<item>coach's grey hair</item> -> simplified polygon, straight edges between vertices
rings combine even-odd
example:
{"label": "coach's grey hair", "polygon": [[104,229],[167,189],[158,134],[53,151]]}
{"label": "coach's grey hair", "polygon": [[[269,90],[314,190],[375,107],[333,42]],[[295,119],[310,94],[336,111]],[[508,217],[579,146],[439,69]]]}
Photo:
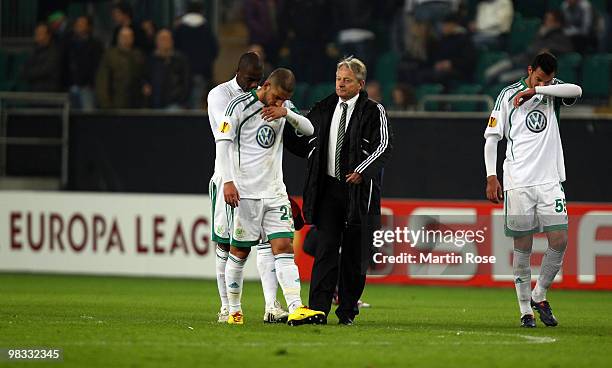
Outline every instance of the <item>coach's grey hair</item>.
{"label": "coach's grey hair", "polygon": [[346,67],[354,73],[356,77],[359,81],[365,81],[367,74],[367,69],[364,63],[359,59],[352,56],[348,56],[340,60],[337,65],[337,70],[342,67]]}

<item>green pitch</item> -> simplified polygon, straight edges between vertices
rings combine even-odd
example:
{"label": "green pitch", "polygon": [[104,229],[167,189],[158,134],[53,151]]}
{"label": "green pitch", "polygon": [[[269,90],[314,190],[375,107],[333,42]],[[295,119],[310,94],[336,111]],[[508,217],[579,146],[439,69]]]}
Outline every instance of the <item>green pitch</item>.
{"label": "green pitch", "polygon": [[[246,324],[242,326],[221,325],[216,322],[218,303],[216,283],[212,281],[98,277],[0,274],[0,348],[48,347],[64,349],[64,363],[46,363],[56,367],[108,367],[129,366],[190,367],[194,366],[247,368],[254,367],[458,367],[597,367],[610,366],[609,348],[612,344],[612,292],[551,291],[549,297],[561,326],[546,329],[538,319],[538,329],[520,329],[514,289],[496,289],[383,286],[367,285],[364,299],[373,306],[362,311],[353,327],[338,326],[334,315],[327,326],[308,326],[264,325],[261,320],[263,315],[263,298],[259,283],[245,283],[243,302]],[[33,362],[20,365],[41,367],[45,363]],[[306,285],[301,295],[308,295]]]}

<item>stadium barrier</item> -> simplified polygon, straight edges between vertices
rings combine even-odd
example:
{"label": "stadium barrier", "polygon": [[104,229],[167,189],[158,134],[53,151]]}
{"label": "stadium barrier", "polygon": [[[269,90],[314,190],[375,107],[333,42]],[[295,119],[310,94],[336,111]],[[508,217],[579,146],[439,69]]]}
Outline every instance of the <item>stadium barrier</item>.
{"label": "stadium barrier", "polygon": [[[0,272],[43,272],[202,278],[215,278],[215,251],[209,237],[211,224],[209,196],[175,195],[2,191],[0,195]],[[383,201],[383,231],[398,228],[417,229],[428,224],[422,219],[431,219],[449,229],[465,231],[483,231],[483,241],[451,250],[458,255],[470,252],[479,257],[495,257],[495,263],[477,262],[467,266],[451,262],[375,263],[368,280],[372,283],[498,287],[512,285],[512,240],[503,235],[504,222],[501,208],[483,201],[423,201],[387,199]],[[569,245],[562,271],[557,280],[558,287],[572,289],[593,289],[612,290],[612,204],[570,203],[568,205],[569,221]],[[429,244],[429,248],[404,246],[394,240],[374,250],[378,255],[396,256],[402,253],[442,255],[450,252],[447,244]],[[302,252],[301,245],[308,228],[295,235],[296,258],[303,281],[309,279],[313,259]],[[538,236],[534,241],[533,265],[537,266],[546,247],[546,239]],[[255,261],[247,262],[246,279],[258,279]]]}

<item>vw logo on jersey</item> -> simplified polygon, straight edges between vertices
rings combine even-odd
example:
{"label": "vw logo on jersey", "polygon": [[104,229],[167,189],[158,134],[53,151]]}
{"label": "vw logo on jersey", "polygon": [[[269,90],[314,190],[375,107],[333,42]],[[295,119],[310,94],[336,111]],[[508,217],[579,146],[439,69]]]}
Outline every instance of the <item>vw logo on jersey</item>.
{"label": "vw logo on jersey", "polygon": [[535,133],[540,133],[546,128],[547,124],[547,120],[546,116],[542,112],[538,110],[534,110],[528,114],[526,118],[526,122],[527,128],[531,131]]}
{"label": "vw logo on jersey", "polygon": [[262,125],[257,132],[256,139],[258,144],[262,147],[267,149],[273,146],[275,141],[276,135],[275,131],[271,126],[267,125]]}

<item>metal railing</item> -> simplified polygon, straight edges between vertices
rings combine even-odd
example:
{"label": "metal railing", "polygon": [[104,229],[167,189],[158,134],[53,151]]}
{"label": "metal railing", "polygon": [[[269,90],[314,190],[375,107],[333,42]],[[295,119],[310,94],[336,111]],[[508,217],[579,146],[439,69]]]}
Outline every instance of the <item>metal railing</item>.
{"label": "metal railing", "polygon": [[[477,94],[478,95],[470,95],[454,94],[452,95],[427,95],[421,98],[417,106],[417,111],[426,111],[425,106],[429,103],[433,102],[452,103],[462,103],[466,102],[471,103],[487,103],[487,110],[491,111],[494,106],[494,100],[490,96]],[[474,111],[477,112],[478,110]]]}
{"label": "metal railing", "polygon": [[[9,92],[0,92],[0,177],[7,177],[7,160],[8,146],[61,146],[61,188],[65,188],[68,182],[69,125],[70,103],[68,94],[56,93]],[[60,113],[62,129],[60,138],[38,137],[8,137],[8,118],[9,114],[14,112],[18,114],[20,112],[36,113],[37,108],[32,108],[33,105],[38,106],[43,106],[47,116]],[[50,109],[49,106],[55,106],[61,108]],[[17,105],[12,107],[11,102]]]}

